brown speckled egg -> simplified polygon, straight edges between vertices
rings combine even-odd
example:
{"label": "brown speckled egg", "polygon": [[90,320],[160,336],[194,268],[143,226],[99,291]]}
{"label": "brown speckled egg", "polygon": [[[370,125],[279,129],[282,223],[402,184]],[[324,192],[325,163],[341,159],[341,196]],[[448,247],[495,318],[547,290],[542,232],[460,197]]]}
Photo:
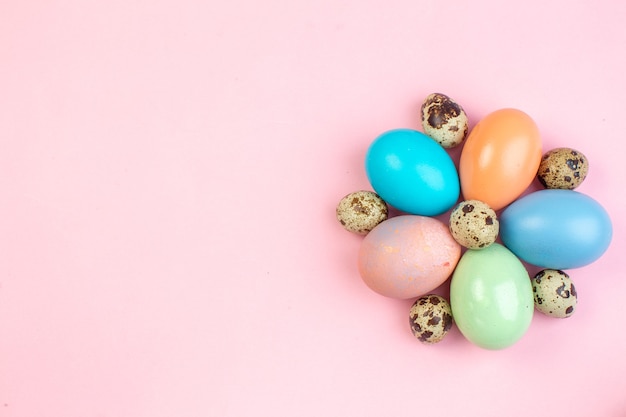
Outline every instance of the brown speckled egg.
{"label": "brown speckled egg", "polygon": [[452,326],[452,313],[450,305],[445,298],[432,294],[420,297],[411,307],[409,317],[409,322],[414,336],[420,341],[427,344],[432,344],[440,342],[445,336]]}
{"label": "brown speckled egg", "polygon": [[369,191],[357,191],[346,196],[340,201],[336,209],[337,218],[346,230],[359,234],[365,235],[377,225],[388,218],[388,208],[386,204],[376,193]]}
{"label": "brown speckled egg", "polygon": [[451,148],[460,144],[464,139],[468,132],[468,118],[462,107],[446,95],[437,93],[433,93],[426,98],[421,107],[421,122],[425,133],[436,141],[445,148]]}
{"label": "brown speckled egg", "polygon": [[577,302],[577,295],[575,287],[570,278],[565,272],[558,270],[545,269],[536,274],[532,281],[532,285],[536,310],[551,317],[564,318],[571,316],[574,312]]}
{"label": "brown speckled egg", "polygon": [[557,148],[549,151],[543,155],[538,171],[537,177],[544,187],[551,189],[574,189],[580,185],[587,175],[588,169],[588,162],[586,157],[579,151],[569,148]]}
{"label": "brown speckled egg", "polygon": [[486,203],[476,200],[468,200],[460,203],[455,207],[451,213],[449,227],[453,238],[461,245],[470,249],[480,249],[489,246],[497,239],[499,231],[499,223],[495,211],[489,207]]}

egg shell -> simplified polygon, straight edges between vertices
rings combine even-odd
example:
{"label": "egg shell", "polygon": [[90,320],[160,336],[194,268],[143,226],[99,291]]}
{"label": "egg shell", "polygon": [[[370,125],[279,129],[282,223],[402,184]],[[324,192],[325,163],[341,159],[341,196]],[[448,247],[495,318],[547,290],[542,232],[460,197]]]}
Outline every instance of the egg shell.
{"label": "egg shell", "polygon": [[450,209],[457,201],[460,191],[458,175],[455,165],[445,149],[425,134],[411,129],[396,129],[384,133],[375,139],[368,149],[365,160],[365,168],[367,176],[375,192],[390,205],[405,213],[428,216],[439,215]]}
{"label": "egg shell", "polygon": [[559,270],[582,267],[595,261],[607,250],[612,238],[612,225],[609,215],[601,205],[589,196],[572,190],[548,189],[528,194],[507,207],[500,215],[500,236],[503,243],[522,260],[540,267]]}
{"label": "egg shell", "polygon": [[363,281],[375,292],[388,297],[402,299],[414,298],[426,294],[439,286],[450,276],[460,257],[461,247],[451,236],[447,226],[442,222],[434,218],[412,215],[403,215],[391,218],[381,223],[365,236],[360,247],[358,257],[358,268]]}
{"label": "egg shell", "polygon": [[589,166],[586,156],[579,151],[569,148],[556,148],[545,153],[542,158],[538,171],[537,177],[544,187],[551,189],[575,189],[583,182],[587,175]]}
{"label": "egg shell", "polygon": [[450,289],[450,301],[454,319],[460,331],[469,341],[485,349],[502,349],[512,345],[522,338],[530,325],[534,310],[533,295],[529,276],[521,262],[507,249],[497,242],[488,247],[480,250],[467,250],[461,258],[452,277]]}
{"label": "egg shell", "polygon": [[495,242],[498,236],[499,228],[499,224],[496,212],[483,202],[476,200],[467,200],[458,204],[451,213],[449,226],[451,234],[456,241],[463,246],[470,249],[480,249],[488,246]]}
{"label": "egg shell", "polygon": [[409,313],[409,323],[414,336],[421,342],[428,344],[432,344],[441,342],[452,326],[452,313],[451,308],[446,299],[438,295],[430,294],[419,298],[412,306]]}
{"label": "egg shell", "polygon": [[376,194],[370,191],[359,191],[348,194],[341,199],[336,209],[337,218],[344,228],[351,232],[359,234],[366,234],[377,225],[388,218],[388,208],[385,202]]}
{"label": "egg shell", "polygon": [[468,118],[462,107],[446,95],[438,93],[433,93],[426,98],[421,107],[421,123],[425,133],[445,148],[451,148],[460,144],[465,138],[468,132]]}
{"label": "egg shell", "polygon": [[482,119],[471,131],[465,142],[460,158],[459,171],[462,193],[465,200],[481,200],[497,211],[511,203],[524,192],[536,176],[542,154],[540,133],[535,123],[526,113],[516,109],[502,109],[493,112]]}
{"label": "egg shell", "polygon": [[558,270],[545,269],[537,273],[533,279],[532,284],[535,304],[535,308],[542,313],[549,316],[559,318],[566,318],[570,316],[574,313],[577,303],[577,293],[575,287],[568,274],[562,271]]}

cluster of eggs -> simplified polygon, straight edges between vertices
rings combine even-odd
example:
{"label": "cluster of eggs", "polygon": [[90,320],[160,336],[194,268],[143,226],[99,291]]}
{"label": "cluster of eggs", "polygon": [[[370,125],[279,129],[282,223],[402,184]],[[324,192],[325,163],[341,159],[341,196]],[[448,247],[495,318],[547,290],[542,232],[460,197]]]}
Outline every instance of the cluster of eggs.
{"label": "cluster of eggs", "polygon": [[[542,155],[542,144],[538,128],[529,115],[517,109],[501,109],[488,114],[469,131],[467,114],[460,105],[444,94],[430,94],[421,107],[422,132],[411,129],[395,129],[382,133],[370,145],[365,158],[365,170],[373,191],[360,191],[346,195],[337,206],[337,218],[346,230],[365,235],[358,254],[358,270],[365,284],[381,295],[401,299],[416,299],[409,313],[409,321],[415,338],[425,343],[435,343],[441,340],[455,322],[460,331],[470,342],[487,349],[502,349],[516,343],[527,331],[535,309],[552,317],[570,317],[576,306],[577,293],[569,275],[562,270],[581,267],[597,260],[607,249],[612,237],[611,221],[605,209],[591,197],[573,190],[586,178],[589,163],[582,152],[569,148],[556,148]],[[450,283],[450,301],[431,292],[449,279]],[[458,169],[446,149],[463,144]],[[522,261],[544,268],[531,279]],[[545,189],[523,195],[536,177]],[[403,214],[389,217],[388,204]],[[436,218],[450,211],[447,224]]]}

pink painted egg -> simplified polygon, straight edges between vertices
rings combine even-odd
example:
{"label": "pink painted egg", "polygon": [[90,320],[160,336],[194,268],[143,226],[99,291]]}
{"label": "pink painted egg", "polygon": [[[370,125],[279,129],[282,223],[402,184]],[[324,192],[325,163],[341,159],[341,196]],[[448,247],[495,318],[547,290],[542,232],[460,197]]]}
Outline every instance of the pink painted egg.
{"label": "pink painted egg", "polygon": [[405,215],[392,218],[381,223],[369,232],[361,244],[358,259],[358,269],[363,280],[373,291],[388,297],[402,299],[415,298],[428,293],[443,283],[452,273],[460,257],[461,248],[451,235],[447,225],[434,218],[415,215]]}

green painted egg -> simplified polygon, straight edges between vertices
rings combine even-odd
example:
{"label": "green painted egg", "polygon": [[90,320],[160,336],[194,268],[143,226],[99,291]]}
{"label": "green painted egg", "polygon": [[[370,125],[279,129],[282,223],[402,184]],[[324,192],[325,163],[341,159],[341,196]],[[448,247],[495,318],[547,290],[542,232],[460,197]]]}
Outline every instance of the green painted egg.
{"label": "green painted egg", "polygon": [[531,282],[527,271],[517,257],[502,245],[495,243],[488,247],[480,250],[468,250],[461,258],[452,277],[450,298],[453,317],[462,334],[471,342],[485,349],[501,349],[511,346],[525,334],[531,322],[534,309],[534,302]]}

